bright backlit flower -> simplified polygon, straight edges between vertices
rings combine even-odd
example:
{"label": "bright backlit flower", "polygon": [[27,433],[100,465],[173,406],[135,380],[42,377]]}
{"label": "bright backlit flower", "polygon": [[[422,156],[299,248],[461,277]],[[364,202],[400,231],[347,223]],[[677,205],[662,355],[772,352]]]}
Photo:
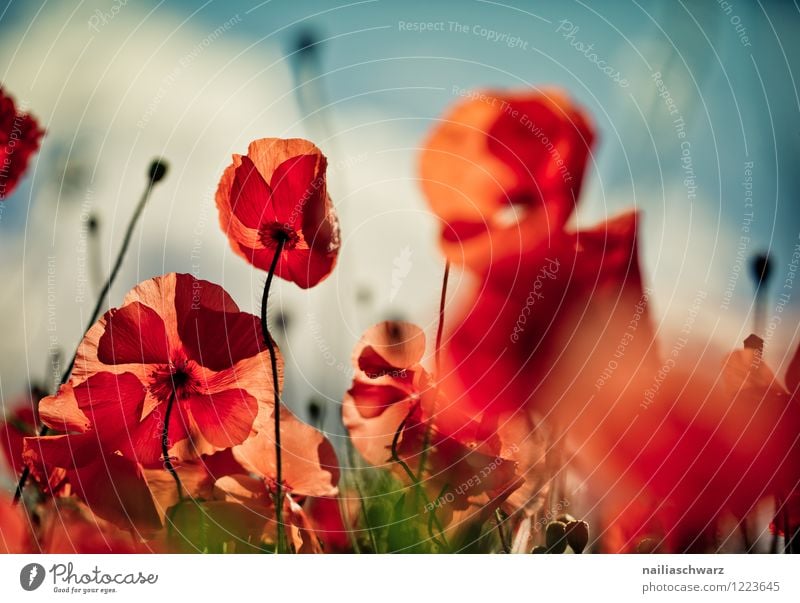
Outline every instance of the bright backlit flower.
{"label": "bright backlit flower", "polygon": [[223,173],[216,195],[221,227],[227,236],[234,251],[256,267],[266,271],[270,268],[278,243],[284,245],[274,274],[303,288],[312,287],[328,276],[334,267],[340,243],[338,222],[327,189],[326,174],[327,160],[317,147],[304,139],[260,139],[251,143],[246,156],[234,155],[233,162]]}

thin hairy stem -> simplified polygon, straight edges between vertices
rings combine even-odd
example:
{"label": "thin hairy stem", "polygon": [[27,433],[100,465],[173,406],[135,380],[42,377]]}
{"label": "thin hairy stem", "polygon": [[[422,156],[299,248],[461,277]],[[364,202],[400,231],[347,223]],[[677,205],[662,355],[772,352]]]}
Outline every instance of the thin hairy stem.
{"label": "thin hairy stem", "polygon": [[286,241],[284,238],[279,238],[265,284],[262,297],[261,310],[261,324],[263,339],[269,351],[273,383],[274,405],[274,434],[276,461],[275,509],[277,526],[277,549],[279,553],[284,551],[284,528],[282,518],[283,505],[282,496],[282,458],[280,424],[280,404],[279,379],[277,363],[277,353],[269,331],[267,319],[268,296],[275,271]]}

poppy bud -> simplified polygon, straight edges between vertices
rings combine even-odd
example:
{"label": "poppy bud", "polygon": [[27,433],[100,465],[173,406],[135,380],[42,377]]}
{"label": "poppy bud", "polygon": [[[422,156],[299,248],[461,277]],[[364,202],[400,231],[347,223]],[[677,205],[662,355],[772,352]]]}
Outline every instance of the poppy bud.
{"label": "poppy bud", "polygon": [[566,534],[567,542],[572,549],[577,554],[581,554],[587,545],[589,537],[589,527],[587,522],[583,521],[572,521],[566,524]]}
{"label": "poppy bud", "polygon": [[560,554],[565,552],[567,546],[566,531],[566,526],[564,523],[557,521],[553,521],[546,526],[545,534],[547,553]]}
{"label": "poppy bud", "polygon": [[150,182],[154,184],[161,181],[166,175],[168,170],[168,166],[167,162],[162,159],[153,160],[149,168],[149,176]]}
{"label": "poppy bud", "polygon": [[97,217],[93,214],[88,218],[87,225],[88,231],[92,233],[96,232],[98,228],[98,221]]}
{"label": "poppy bud", "polygon": [[536,546],[531,550],[531,554],[544,554],[548,552],[546,548],[543,546]]}

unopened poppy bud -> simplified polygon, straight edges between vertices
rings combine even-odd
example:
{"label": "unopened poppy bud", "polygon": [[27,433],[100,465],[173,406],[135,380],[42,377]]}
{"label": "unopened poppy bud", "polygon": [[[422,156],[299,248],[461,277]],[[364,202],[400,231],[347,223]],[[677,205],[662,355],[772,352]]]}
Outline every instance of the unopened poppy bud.
{"label": "unopened poppy bud", "polygon": [[87,227],[89,232],[92,233],[96,232],[98,228],[98,220],[95,215],[91,215],[87,221]]}
{"label": "unopened poppy bud", "polygon": [[162,159],[155,159],[151,164],[149,168],[149,176],[151,183],[155,183],[159,182],[166,176],[168,169],[168,163]]}
{"label": "unopened poppy bud", "polygon": [[548,552],[546,548],[543,546],[536,546],[531,550],[531,554],[544,554]]}
{"label": "unopened poppy bud", "polygon": [[548,524],[545,531],[545,536],[547,551],[554,554],[560,554],[564,552],[567,546],[566,531],[566,526],[563,522],[555,521]]}
{"label": "unopened poppy bud", "polygon": [[566,524],[566,538],[569,545],[576,554],[581,554],[587,545],[589,537],[589,526],[587,522],[583,521],[572,521]]}

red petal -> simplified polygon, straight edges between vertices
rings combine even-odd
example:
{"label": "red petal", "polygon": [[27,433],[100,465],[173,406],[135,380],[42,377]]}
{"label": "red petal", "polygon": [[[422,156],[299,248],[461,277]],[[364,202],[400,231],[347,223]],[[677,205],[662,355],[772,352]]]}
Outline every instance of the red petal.
{"label": "red petal", "polygon": [[282,258],[275,273],[280,277],[293,282],[301,288],[306,289],[314,286],[323,280],[332,272],[337,258],[335,253],[320,253],[310,249],[296,248],[285,253],[286,261]]}
{"label": "red petal", "polygon": [[243,389],[231,389],[205,396],[194,396],[183,402],[188,408],[201,435],[213,445],[224,448],[230,447],[241,443],[250,435],[253,423],[258,412],[258,405],[256,400]]}
{"label": "red petal", "polygon": [[227,369],[243,359],[258,355],[263,350],[260,319],[253,315],[240,312],[220,312],[204,309],[190,311],[180,325],[179,333],[187,353],[191,358],[203,366],[219,371]]}
{"label": "red petal", "polygon": [[85,465],[94,461],[100,453],[100,445],[96,434],[87,431],[87,433],[25,438],[23,455],[26,462],[37,468],[42,475],[46,475],[56,468],[72,468]]}
{"label": "red petal", "polygon": [[324,205],[327,194],[326,190],[325,173],[327,162],[323,155],[300,155],[291,158],[278,165],[271,179],[271,185],[273,192],[273,201],[276,220],[295,228],[304,223],[302,219],[305,213]]}
{"label": "red petal", "polygon": [[355,406],[360,414],[365,418],[373,418],[378,416],[383,413],[386,409],[397,403],[407,399],[409,396],[407,392],[389,385],[379,385],[367,384],[359,381],[355,381],[351,389],[347,392],[353,399]]}
{"label": "red petal", "polygon": [[163,320],[154,310],[138,302],[134,302],[119,309],[109,311],[105,316],[106,330],[100,339],[98,347],[98,359],[105,364],[115,364],[138,363],[144,364],[165,363],[169,361],[166,330]]}
{"label": "red petal", "polygon": [[114,439],[127,430],[129,426],[137,424],[141,413],[141,408],[145,395],[144,387],[137,377],[130,373],[115,374],[109,373],[98,373],[75,387],[73,391],[79,408],[91,421],[91,429],[98,434],[98,438],[113,449]]}
{"label": "red petal", "polygon": [[231,193],[230,202],[234,215],[247,227],[258,229],[263,223],[277,220],[273,203],[273,193],[249,157],[245,156],[241,158],[241,165],[236,169]]}
{"label": "red petal", "polygon": [[239,308],[227,292],[220,286],[205,280],[197,279],[191,275],[179,273],[175,275],[174,303],[179,323],[182,316],[193,309],[204,308],[211,310],[231,312],[238,312]]}
{"label": "red petal", "polygon": [[135,462],[114,454],[108,454],[83,467],[69,472],[69,479],[76,492],[97,515],[123,527],[131,529],[154,530],[160,529],[162,525],[151,494],[140,468]]}

